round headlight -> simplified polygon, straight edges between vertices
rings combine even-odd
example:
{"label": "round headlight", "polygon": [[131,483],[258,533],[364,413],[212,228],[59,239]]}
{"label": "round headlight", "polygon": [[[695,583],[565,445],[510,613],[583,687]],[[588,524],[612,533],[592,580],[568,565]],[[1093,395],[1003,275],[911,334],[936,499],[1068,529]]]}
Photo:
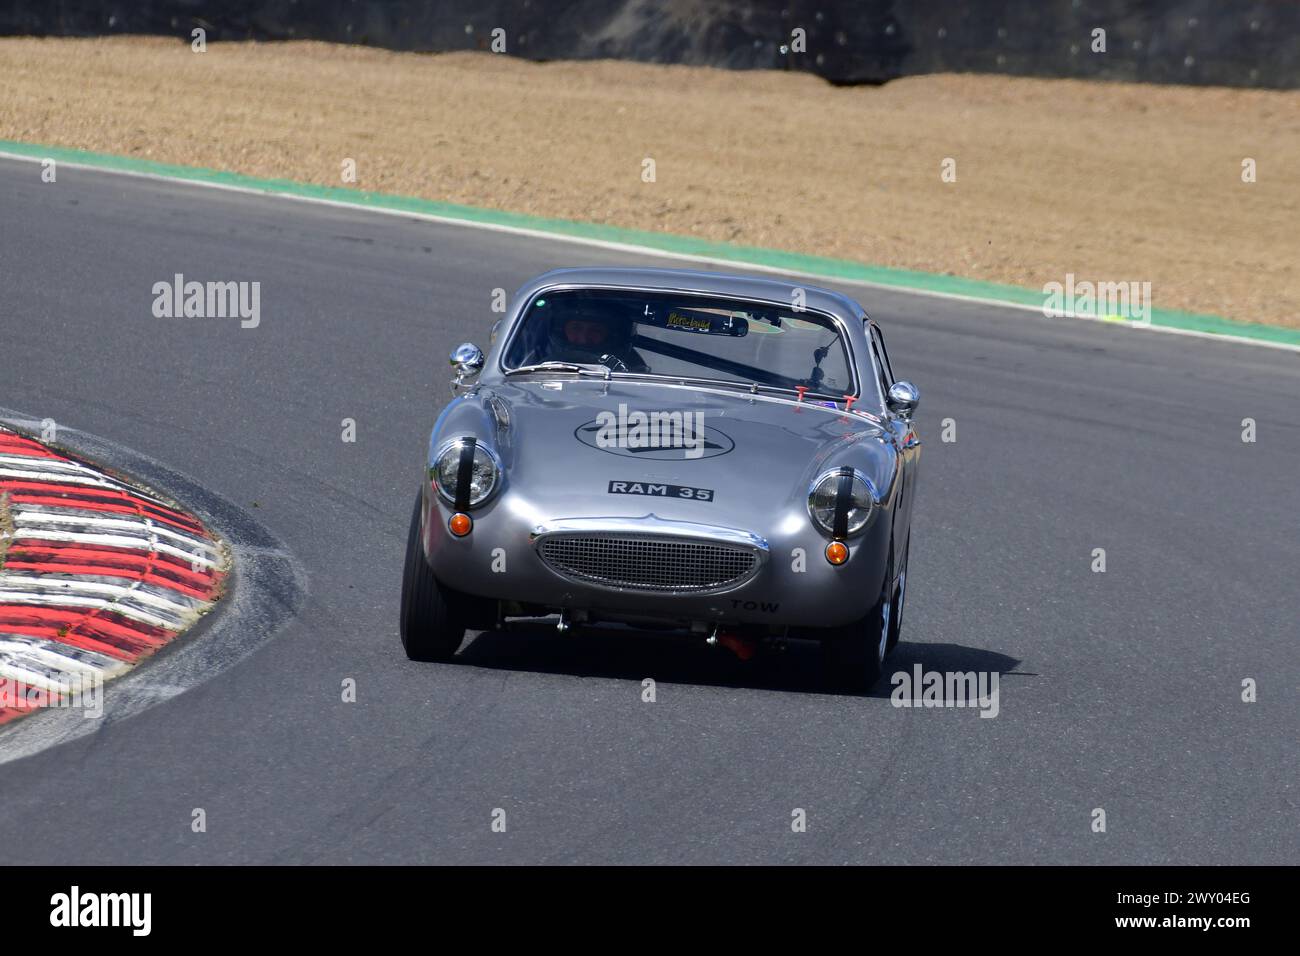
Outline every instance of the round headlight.
{"label": "round headlight", "polygon": [[[466,506],[472,508],[481,504],[491,496],[499,481],[500,470],[495,458],[484,445],[475,443],[468,479],[469,485]],[[466,444],[465,440],[458,440],[447,445],[439,454],[433,469],[433,479],[438,492],[445,502],[455,507],[457,501],[457,494],[463,448]]]}
{"label": "round headlight", "polygon": [[[837,469],[819,476],[810,489],[808,503],[809,514],[816,525],[828,534],[834,534],[837,500],[841,482],[841,472]],[[875,492],[869,480],[859,472],[853,471],[848,493],[845,530],[846,535],[855,534],[867,526],[872,519],[876,506]]]}

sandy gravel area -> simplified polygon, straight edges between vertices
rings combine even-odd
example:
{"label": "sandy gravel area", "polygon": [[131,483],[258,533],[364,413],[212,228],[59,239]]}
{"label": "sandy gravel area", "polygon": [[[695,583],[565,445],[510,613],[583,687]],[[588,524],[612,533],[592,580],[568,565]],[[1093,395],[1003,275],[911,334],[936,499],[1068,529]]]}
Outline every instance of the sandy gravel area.
{"label": "sandy gravel area", "polygon": [[[877,88],[836,88],[808,75],[603,62],[537,64],[490,54],[408,54],[307,42],[214,44],[198,55],[185,42],[153,38],[0,39],[0,137],[340,186],[342,160],[356,159],[359,188],[635,228],[684,234],[1040,288],[1073,272],[1077,279],[1151,281],[1154,305],[1300,327],[1300,93],[1164,87],[965,75],[905,78]],[[1257,163],[1257,183],[1241,181],[1245,157]],[[957,181],[941,181],[944,158],[956,160]],[[654,160],[655,182],[642,181],[645,159]]]}

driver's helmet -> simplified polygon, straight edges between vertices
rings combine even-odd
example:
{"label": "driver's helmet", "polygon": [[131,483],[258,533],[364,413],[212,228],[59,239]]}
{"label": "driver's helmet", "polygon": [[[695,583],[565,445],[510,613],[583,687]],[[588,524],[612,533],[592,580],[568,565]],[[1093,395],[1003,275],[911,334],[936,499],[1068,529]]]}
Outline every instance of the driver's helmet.
{"label": "driver's helmet", "polygon": [[559,303],[563,300],[556,300],[556,308],[550,320],[549,341],[551,357],[563,358],[567,356],[582,355],[598,358],[606,354],[621,354],[630,339],[630,330],[627,322],[609,313],[608,309],[582,301]]}

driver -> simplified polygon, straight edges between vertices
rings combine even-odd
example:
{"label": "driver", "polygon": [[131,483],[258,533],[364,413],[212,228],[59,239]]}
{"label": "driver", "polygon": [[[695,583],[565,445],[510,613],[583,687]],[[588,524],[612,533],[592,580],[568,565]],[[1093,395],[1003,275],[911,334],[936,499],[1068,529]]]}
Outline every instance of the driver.
{"label": "driver", "polygon": [[551,320],[548,342],[547,359],[552,360],[605,365],[613,370],[641,372],[648,371],[648,367],[630,343],[633,325],[583,303],[575,303],[562,311],[557,309]]}

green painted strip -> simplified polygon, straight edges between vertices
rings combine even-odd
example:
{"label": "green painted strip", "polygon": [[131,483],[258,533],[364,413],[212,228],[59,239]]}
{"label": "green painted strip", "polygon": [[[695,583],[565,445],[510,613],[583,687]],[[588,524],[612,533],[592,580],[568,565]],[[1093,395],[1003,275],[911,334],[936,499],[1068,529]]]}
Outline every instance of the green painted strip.
{"label": "green painted strip", "polygon": [[[436,216],[455,220],[536,231],[634,246],[681,255],[698,256],[836,279],[860,281],[1024,306],[1042,307],[1044,300],[1042,291],[926,272],[868,265],[852,261],[569,220],[548,218],[405,196],[255,177],[232,172],[161,163],[144,159],[67,148],[0,140],[0,152],[191,181],[318,199],[366,207]],[[1151,325],[1300,346],[1300,330],[1209,315],[1162,309],[1152,309]]]}

